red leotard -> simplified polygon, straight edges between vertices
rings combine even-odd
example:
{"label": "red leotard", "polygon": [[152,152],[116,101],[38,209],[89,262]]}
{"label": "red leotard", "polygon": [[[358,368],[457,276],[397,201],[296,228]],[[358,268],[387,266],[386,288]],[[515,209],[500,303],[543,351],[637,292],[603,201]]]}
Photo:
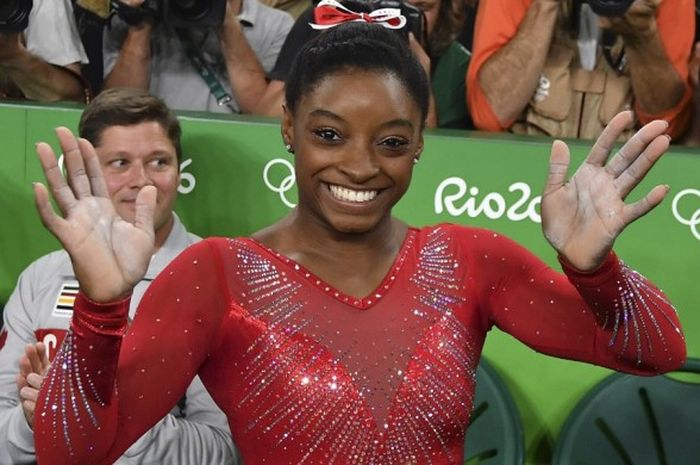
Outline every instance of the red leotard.
{"label": "red leotard", "polygon": [[437,464],[462,463],[464,435],[473,400],[475,373],[486,334],[494,324],[539,351],[640,374],[653,374],[678,367],[685,357],[685,344],[674,308],[658,289],[611,254],[599,270],[586,276],[564,267],[568,277],[553,271],[531,253],[506,238],[490,231],[446,225],[421,229],[410,229],[390,272],[373,293],[361,299],[343,294],[299,265],[251,239],[209,239],[189,248],[165,269],[145,294],[134,322],[127,330],[127,301],[101,306],[78,297],[72,328],[44,384],[36,421],[37,454],[42,465],[77,463],[110,463],[175,404],[197,372],[228,418],[235,441],[246,464]]}

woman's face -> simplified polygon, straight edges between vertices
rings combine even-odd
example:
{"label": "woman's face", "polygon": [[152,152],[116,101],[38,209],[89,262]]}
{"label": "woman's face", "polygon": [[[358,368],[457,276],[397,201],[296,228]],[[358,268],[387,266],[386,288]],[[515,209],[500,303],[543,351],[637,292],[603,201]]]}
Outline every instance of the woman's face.
{"label": "woman's face", "polygon": [[283,140],[294,148],[296,173],[299,195],[299,214],[307,214],[333,230],[344,233],[359,233],[370,232],[383,221],[389,219],[392,206],[403,196],[409,185],[415,158],[420,154],[423,146],[421,116],[418,106],[403,84],[393,75],[379,71],[344,70],[328,75],[299,100],[295,113],[285,112],[282,128]]}

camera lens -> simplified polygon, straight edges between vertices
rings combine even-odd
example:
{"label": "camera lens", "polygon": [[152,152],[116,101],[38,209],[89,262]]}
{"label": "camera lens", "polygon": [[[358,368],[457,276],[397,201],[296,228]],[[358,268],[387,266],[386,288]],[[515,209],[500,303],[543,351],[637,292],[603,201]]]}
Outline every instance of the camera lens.
{"label": "camera lens", "polygon": [[601,16],[611,17],[618,16],[623,16],[635,0],[589,0],[588,2],[595,13]]}
{"label": "camera lens", "polygon": [[171,0],[171,6],[173,14],[178,16],[178,17],[192,21],[196,20],[207,14],[211,6],[210,1],[194,0]]}
{"label": "camera lens", "polygon": [[32,9],[33,4],[33,0],[0,0],[0,33],[13,33],[22,31],[27,27],[29,15]]}
{"label": "camera lens", "polygon": [[19,0],[10,0],[8,1],[4,1],[0,2],[0,22],[6,22],[16,16],[18,12],[19,4]]}

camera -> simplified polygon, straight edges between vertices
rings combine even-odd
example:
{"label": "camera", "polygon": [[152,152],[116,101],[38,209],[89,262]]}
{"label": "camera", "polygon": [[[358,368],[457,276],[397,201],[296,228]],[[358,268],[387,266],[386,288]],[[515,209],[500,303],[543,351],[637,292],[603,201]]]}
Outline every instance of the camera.
{"label": "camera", "polygon": [[178,28],[216,28],[223,23],[226,7],[226,0],[147,0],[139,7],[130,7],[117,0],[113,0],[112,5],[117,14],[128,24],[137,24],[147,19],[162,21]]}
{"label": "camera", "polygon": [[0,33],[14,33],[23,31],[28,25],[28,19],[33,6],[33,0],[0,0]]}
{"label": "camera", "polygon": [[610,17],[623,16],[635,0],[580,0],[580,3],[588,3],[594,13],[600,16]]}
{"label": "camera", "polygon": [[401,31],[407,40],[408,38],[408,33],[412,32],[417,41],[422,45],[427,44],[427,27],[424,13],[418,8],[402,0],[372,0],[371,3],[372,10],[387,8],[392,8],[399,9],[402,15],[406,17],[407,22],[405,27]]}

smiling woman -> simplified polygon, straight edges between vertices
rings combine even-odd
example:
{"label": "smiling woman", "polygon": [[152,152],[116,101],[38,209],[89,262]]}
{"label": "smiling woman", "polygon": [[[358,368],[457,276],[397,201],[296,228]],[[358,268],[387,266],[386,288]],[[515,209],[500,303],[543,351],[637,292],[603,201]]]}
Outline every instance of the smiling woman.
{"label": "smiling woman", "polygon": [[[511,240],[488,231],[445,224],[415,229],[390,216],[392,208],[408,188],[414,163],[422,151],[427,84],[405,43],[379,25],[357,23],[340,25],[307,45],[298,56],[296,81],[289,84],[281,138],[294,154],[300,203],[287,217],[249,238],[206,240],[182,253],[151,285],[131,326],[125,317],[131,278],[149,259],[136,247],[149,235],[156,198],[152,186],[142,188],[136,200],[136,226],[112,228],[112,213],[94,208],[92,194],[105,188],[91,148],[83,144],[66,159],[72,193],[55,169],[55,159],[48,145],[39,144],[38,151],[50,185],[66,217],[57,217],[50,209],[44,186],[35,189],[41,218],[70,252],[80,283],[71,332],[42,388],[37,425],[37,450],[41,464],[110,463],[180,398],[185,387],[197,372],[228,417],[231,431],[246,464],[449,464],[462,462],[464,439],[473,400],[476,369],[487,332],[494,324],[540,352],[641,374],[653,374],[677,368],[685,358],[685,344],[674,307],[654,285],[622,263],[612,251],[613,242],[624,227],[660,203],[668,189],[658,185],[637,203],[625,204],[623,200],[668,147],[665,122],[657,121],[644,127],[608,162],[609,146],[633,119],[628,112],[617,116],[599,138],[583,166],[567,182],[568,148],[560,141],[553,143],[549,178],[542,199],[543,232],[559,254],[565,274],[557,273]],[[77,248],[71,239],[87,230],[99,231]],[[155,331],[167,331],[176,343],[165,345],[154,340]],[[70,134],[59,133],[64,149],[76,146]],[[181,318],[162,318],[175,310]]]}

